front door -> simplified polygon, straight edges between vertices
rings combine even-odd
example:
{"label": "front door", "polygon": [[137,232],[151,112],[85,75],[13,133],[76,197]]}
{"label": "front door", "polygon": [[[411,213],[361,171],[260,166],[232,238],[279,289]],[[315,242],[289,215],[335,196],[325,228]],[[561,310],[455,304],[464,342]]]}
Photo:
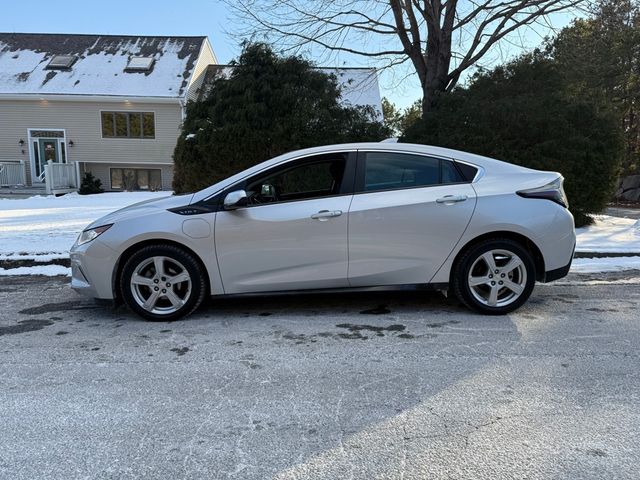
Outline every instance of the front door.
{"label": "front door", "polygon": [[[52,161],[54,163],[66,163],[64,147],[65,143],[63,137],[49,138],[32,138],[34,159],[35,175],[34,180],[40,178],[48,161]],[[56,132],[39,132],[44,133],[58,133]]]}
{"label": "front door", "polygon": [[337,153],[308,158],[276,168],[233,187],[228,190],[246,189],[249,205],[236,210],[216,212],[215,239],[217,256],[225,293],[236,293],[347,287],[348,262],[347,227],[355,167],[355,154]]}

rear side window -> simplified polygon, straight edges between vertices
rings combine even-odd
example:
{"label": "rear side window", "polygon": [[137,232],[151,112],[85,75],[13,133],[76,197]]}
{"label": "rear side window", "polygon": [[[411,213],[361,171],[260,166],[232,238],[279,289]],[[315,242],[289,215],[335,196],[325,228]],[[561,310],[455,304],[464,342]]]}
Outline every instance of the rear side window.
{"label": "rear side window", "polygon": [[373,191],[422,187],[445,184],[464,182],[465,180],[454,164],[450,161],[419,155],[383,152],[369,152],[365,154],[363,191]]}

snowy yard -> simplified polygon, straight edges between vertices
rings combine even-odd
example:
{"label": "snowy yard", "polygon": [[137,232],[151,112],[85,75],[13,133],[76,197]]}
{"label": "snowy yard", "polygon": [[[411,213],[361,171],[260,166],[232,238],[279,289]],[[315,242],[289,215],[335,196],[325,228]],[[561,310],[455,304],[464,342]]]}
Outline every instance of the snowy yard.
{"label": "snowy yard", "polygon": [[[72,194],[59,197],[43,196],[20,199],[0,199],[0,260],[23,260],[30,259],[45,263],[54,259],[67,258],[69,250],[80,231],[96,219],[110,212],[134,203],[154,198],[163,198],[172,192],[123,192],[83,196]],[[597,217],[593,226],[577,229],[577,252],[635,253],[640,252],[640,220],[635,220],[602,215]],[[571,270],[580,273],[629,269],[640,269],[640,256],[630,256],[617,258],[575,259]],[[68,274],[68,268],[57,265],[41,265],[43,266],[0,269],[0,275],[30,274],[61,275]]]}

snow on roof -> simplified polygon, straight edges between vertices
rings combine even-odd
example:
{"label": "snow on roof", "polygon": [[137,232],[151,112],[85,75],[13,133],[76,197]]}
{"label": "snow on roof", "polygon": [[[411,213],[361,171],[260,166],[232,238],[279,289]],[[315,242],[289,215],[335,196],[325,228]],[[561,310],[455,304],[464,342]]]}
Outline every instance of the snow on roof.
{"label": "snow on roof", "polygon": [[[319,70],[335,76],[342,91],[342,103],[355,106],[372,106],[378,113],[379,119],[382,120],[382,110],[381,99],[376,69],[372,68],[339,68],[319,67]],[[208,95],[214,80],[219,76],[229,76],[234,66],[226,65],[209,65],[205,73],[204,79],[201,86],[198,91],[197,100],[203,100]]]}
{"label": "snow on roof", "polygon": [[[0,33],[0,94],[40,94],[137,96],[152,97],[182,97],[185,93],[201,48],[207,37],[167,37],[7,33]],[[79,57],[68,70],[53,70],[45,68],[55,55],[69,55]],[[152,57],[154,61],[150,69],[143,71],[126,71],[130,58],[135,56]]]}

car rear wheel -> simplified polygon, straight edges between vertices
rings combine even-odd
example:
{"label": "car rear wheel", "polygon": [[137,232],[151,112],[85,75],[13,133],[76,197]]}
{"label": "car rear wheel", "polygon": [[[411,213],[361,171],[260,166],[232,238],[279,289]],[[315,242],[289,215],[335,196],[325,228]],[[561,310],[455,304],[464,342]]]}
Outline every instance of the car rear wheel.
{"label": "car rear wheel", "polygon": [[120,279],[120,289],[123,299],[130,309],[147,320],[168,321],[184,317],[198,308],[206,294],[206,280],[202,267],[193,255],[173,245],[155,245],[142,248],[131,256],[124,265]]}
{"label": "car rear wheel", "polygon": [[470,308],[485,314],[505,314],[515,310],[525,303],[534,288],[536,274],[534,262],[530,253],[517,242],[507,239],[485,241],[474,246],[464,253],[457,263],[454,269],[453,284],[454,293],[461,302]]}

